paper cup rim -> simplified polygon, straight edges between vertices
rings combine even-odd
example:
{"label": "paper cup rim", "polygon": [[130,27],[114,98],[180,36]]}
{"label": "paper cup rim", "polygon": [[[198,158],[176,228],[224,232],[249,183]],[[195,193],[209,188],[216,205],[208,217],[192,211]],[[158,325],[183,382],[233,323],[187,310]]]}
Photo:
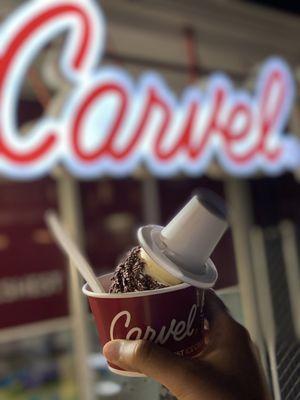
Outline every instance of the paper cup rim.
{"label": "paper cup rim", "polygon": [[[127,298],[131,298],[149,296],[160,294],[168,293],[176,291],[185,289],[193,286],[187,283],[182,283],[175,285],[157,289],[132,292],[124,293],[96,293],[88,289],[88,283],[85,283],[83,287],[82,286],[82,291],[86,296],[96,298],[109,298],[113,299],[120,298],[118,299]],[[98,278],[107,276],[113,273],[108,273],[99,276]]]}
{"label": "paper cup rim", "polygon": [[124,370],[119,370],[121,369],[114,368],[109,365],[108,364],[108,369],[112,372],[119,375],[127,377],[131,377],[142,378],[148,377],[144,374],[141,374],[141,373]]}

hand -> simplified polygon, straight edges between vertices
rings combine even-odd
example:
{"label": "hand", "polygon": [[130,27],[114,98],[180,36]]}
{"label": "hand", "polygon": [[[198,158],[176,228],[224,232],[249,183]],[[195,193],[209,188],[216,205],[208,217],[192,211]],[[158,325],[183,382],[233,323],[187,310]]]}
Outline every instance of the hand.
{"label": "hand", "polygon": [[107,343],[103,349],[105,357],[111,362],[127,370],[142,373],[158,381],[165,386],[180,400],[267,400],[271,399],[267,391],[264,377],[255,348],[246,329],[239,324],[231,317],[222,301],[211,291],[207,291],[206,297],[205,314],[208,320],[210,329],[206,338],[206,345],[202,353],[197,358],[187,359],[176,355],[163,348],[143,340],[132,341],[122,340],[115,340]]}

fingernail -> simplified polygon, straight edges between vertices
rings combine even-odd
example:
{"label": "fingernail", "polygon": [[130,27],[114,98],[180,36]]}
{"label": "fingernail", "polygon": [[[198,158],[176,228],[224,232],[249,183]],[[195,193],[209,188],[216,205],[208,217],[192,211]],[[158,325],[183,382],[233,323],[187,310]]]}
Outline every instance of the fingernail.
{"label": "fingernail", "polygon": [[107,360],[111,362],[115,362],[115,363],[120,359],[120,355],[121,351],[122,341],[117,340],[115,341],[111,341],[105,344],[105,345],[103,348],[103,353]]}

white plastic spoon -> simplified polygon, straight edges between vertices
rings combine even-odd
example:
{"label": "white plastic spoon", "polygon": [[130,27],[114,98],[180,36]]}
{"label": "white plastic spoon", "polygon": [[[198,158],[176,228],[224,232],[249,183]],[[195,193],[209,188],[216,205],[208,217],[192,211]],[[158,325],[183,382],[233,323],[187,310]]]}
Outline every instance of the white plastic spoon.
{"label": "white plastic spoon", "polygon": [[91,267],[80,251],[76,245],[65,230],[59,220],[55,212],[51,211],[47,211],[45,215],[45,220],[57,243],[71,260],[90,287],[95,293],[106,293],[103,287],[98,280]]}

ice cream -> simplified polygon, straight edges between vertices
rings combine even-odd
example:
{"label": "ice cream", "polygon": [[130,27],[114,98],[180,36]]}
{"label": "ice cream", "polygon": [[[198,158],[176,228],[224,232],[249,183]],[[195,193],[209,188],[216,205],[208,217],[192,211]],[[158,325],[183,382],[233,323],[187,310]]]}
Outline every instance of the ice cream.
{"label": "ice cream", "polygon": [[162,269],[158,264],[154,262],[151,258],[140,246],[136,246],[128,252],[124,259],[120,262],[116,268],[112,279],[112,283],[110,289],[110,293],[122,293],[147,290],[151,290],[179,284],[181,281]]}
{"label": "ice cream", "polygon": [[178,279],[169,273],[160,266],[147,254],[143,248],[141,248],[140,251],[140,256],[141,258],[144,262],[144,269],[145,273],[153,279],[161,283],[166,286],[171,286],[176,285],[180,283],[182,283],[182,281]]}
{"label": "ice cream", "polygon": [[112,278],[112,283],[110,289],[110,293],[122,293],[138,291],[149,290],[161,288],[167,286],[162,283],[152,278],[145,270],[146,262],[141,256],[141,250],[140,246],[136,246],[128,252],[124,259],[122,260],[116,268],[114,274]]}
{"label": "ice cream", "polygon": [[200,288],[212,287],[217,278],[217,272],[209,257],[218,242],[227,228],[223,202],[213,194],[205,192],[203,194],[194,196],[175,216],[165,227],[154,225],[147,225],[139,228],[137,235],[140,246],[134,247],[125,257],[117,267],[113,275],[110,293],[122,293],[157,289],[177,285],[184,282]]}

